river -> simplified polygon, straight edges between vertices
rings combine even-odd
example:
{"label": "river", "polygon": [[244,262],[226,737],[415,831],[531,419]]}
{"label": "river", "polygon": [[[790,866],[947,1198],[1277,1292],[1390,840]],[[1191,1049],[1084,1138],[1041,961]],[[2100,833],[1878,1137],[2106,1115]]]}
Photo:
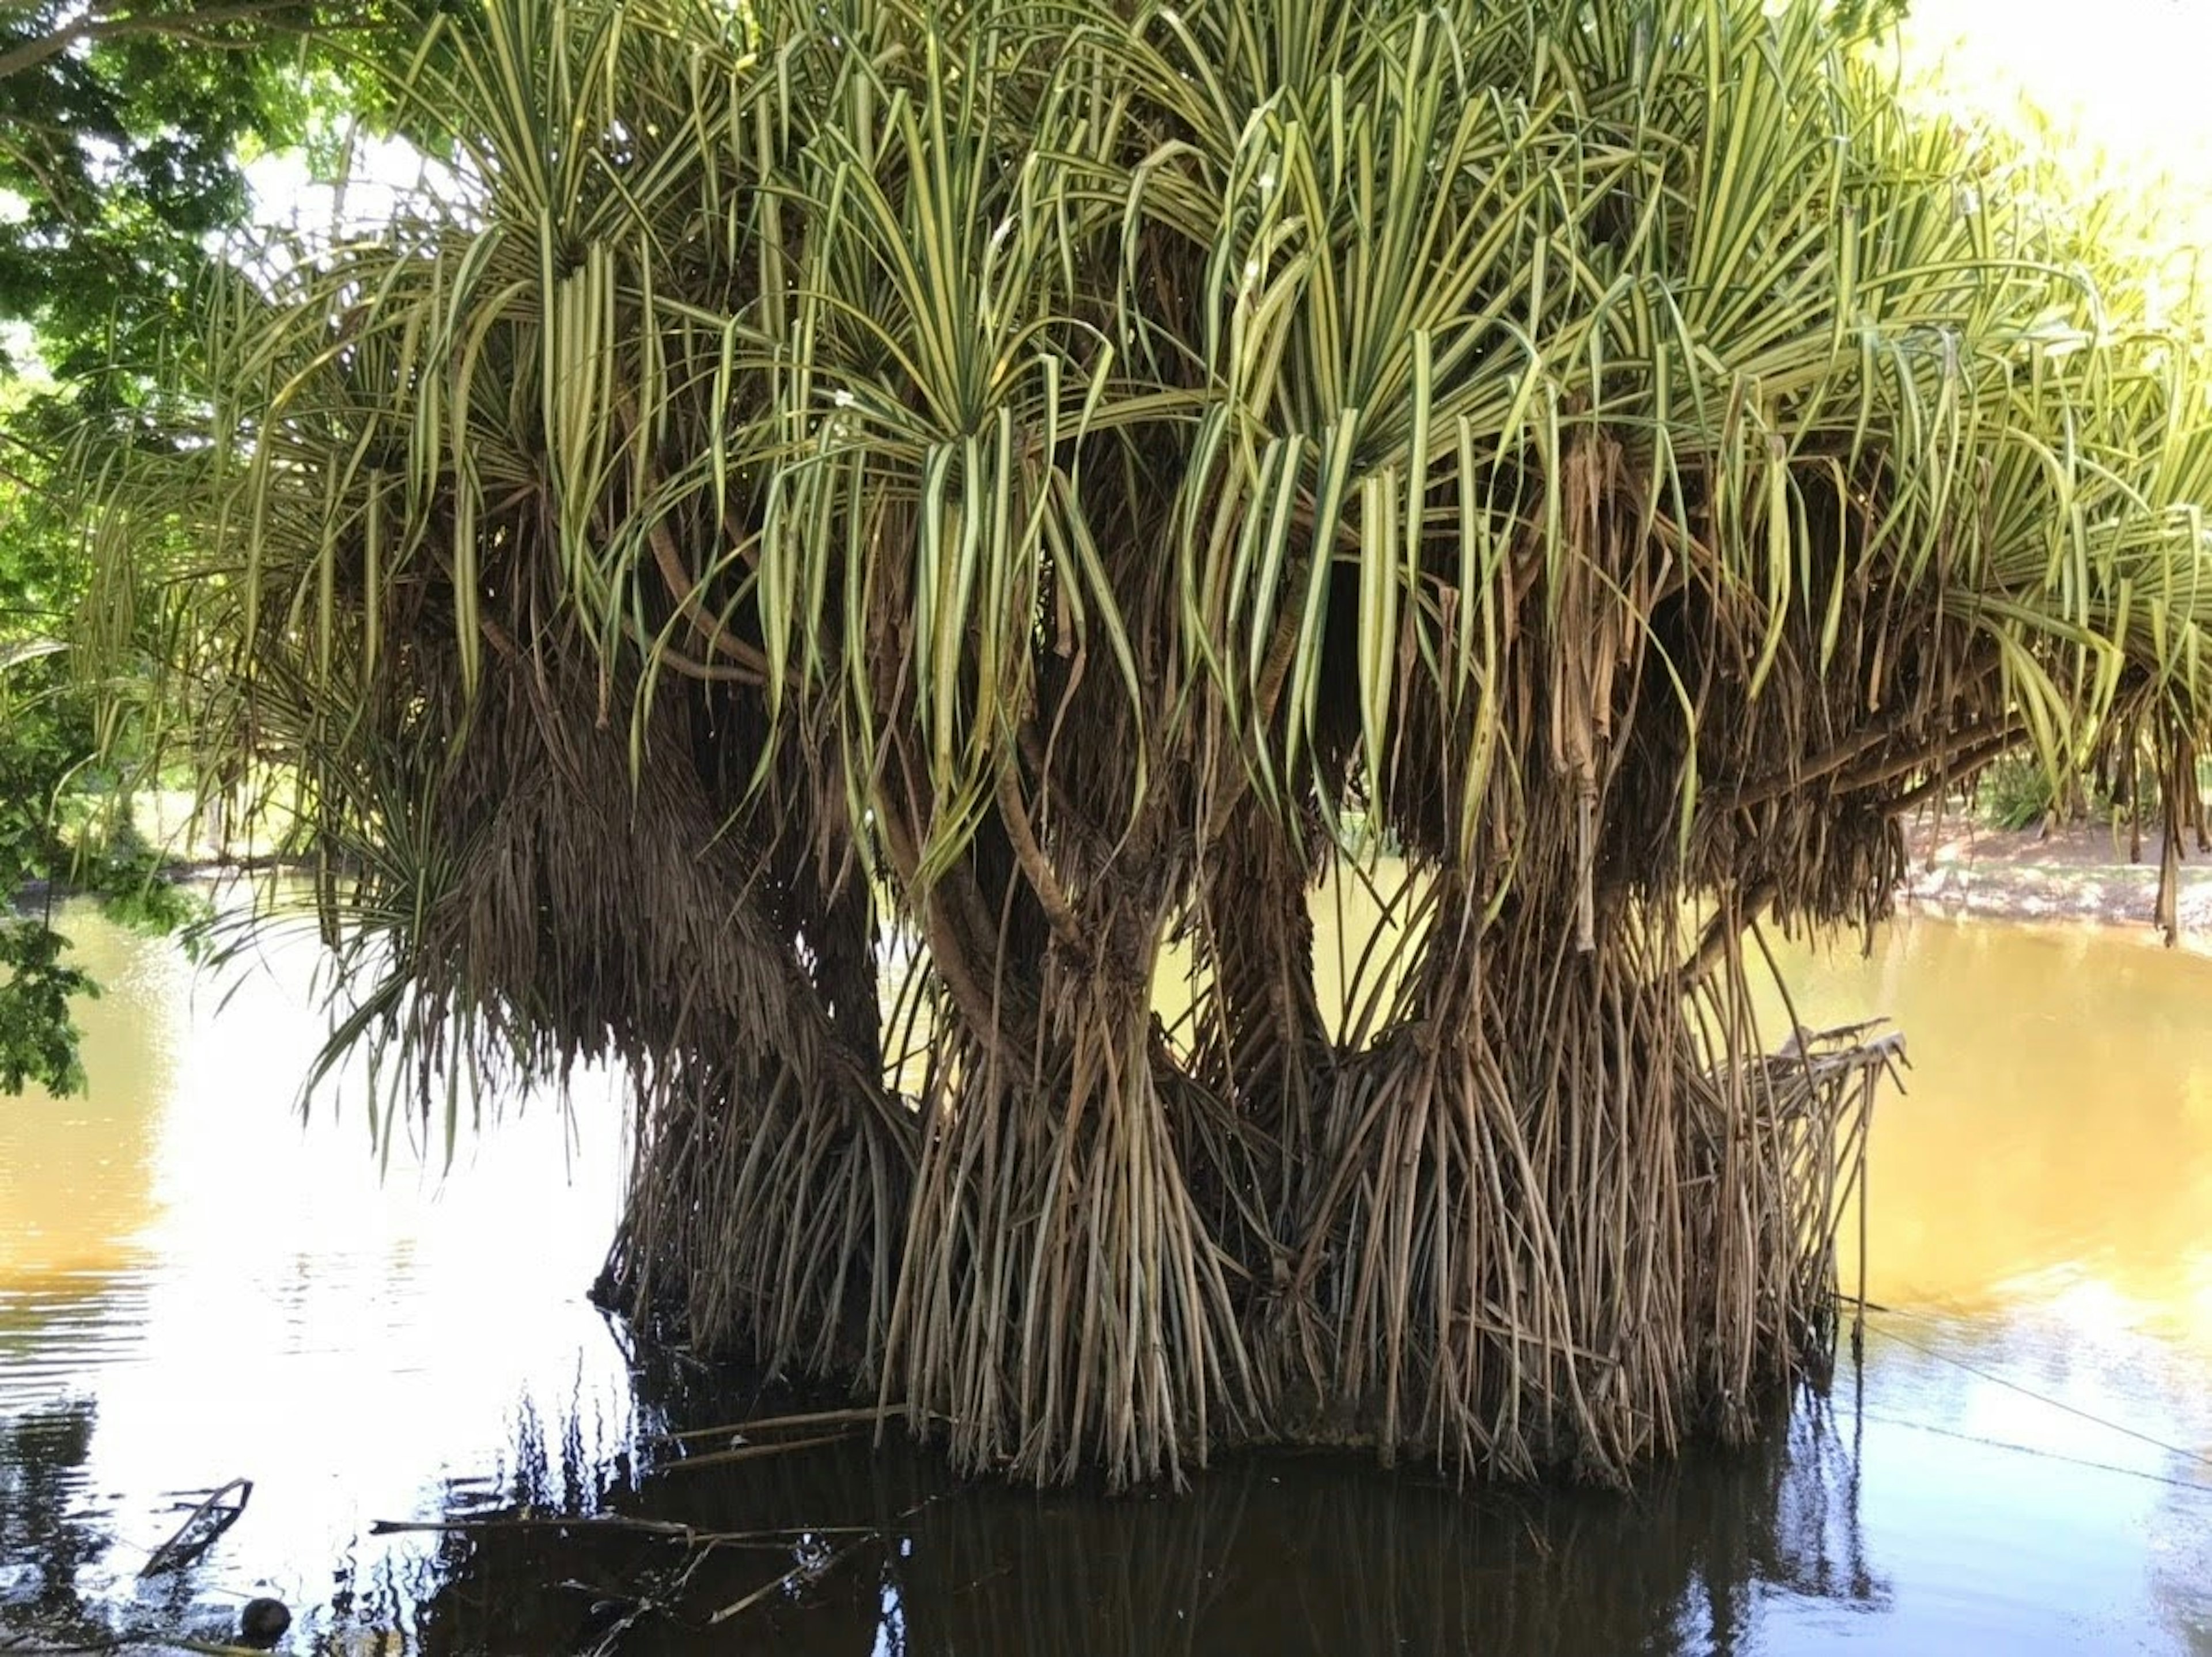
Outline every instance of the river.
{"label": "river", "polygon": [[[88,1096],[0,1101],[0,1652],[129,1635],[219,1640],[249,1595],[276,1594],[297,1613],[283,1650],[324,1654],[785,1652],[854,1657],[1372,1653],[2212,1653],[2212,959],[2160,952],[2118,932],[1917,920],[1884,931],[1872,951],[1793,959],[1798,1016],[1817,1026],[1888,1012],[1909,1035],[1909,1093],[1883,1098],[1873,1135],[1865,1355],[1778,1413],[1760,1444],[1651,1469],[1632,1493],[1468,1490],[1329,1455],[1237,1456],[1181,1498],[1103,1499],[953,1485],[927,1456],[853,1442],[722,1466],[671,1471],[659,1435],[772,1408],[718,1374],[635,1355],[585,1298],[619,1205],[623,1130],[612,1089],[582,1077],[568,1111],[535,1099],[465,1134],[449,1168],[440,1130],[376,1162],[358,1096],[295,1114],[293,1093],[322,1029],[307,1000],[312,944],[273,941],[258,968],[216,984],[198,978],[176,952],[72,910],[65,925],[107,994],[86,1008]],[[472,1516],[590,1512],[769,1535],[714,1551],[679,1584],[684,1551],[648,1533],[524,1526],[375,1533],[376,1520],[465,1526]],[[141,1580],[140,1568],[206,1492],[237,1476],[254,1481],[244,1511],[190,1569]],[[813,1563],[720,1624],[706,1617]]]}

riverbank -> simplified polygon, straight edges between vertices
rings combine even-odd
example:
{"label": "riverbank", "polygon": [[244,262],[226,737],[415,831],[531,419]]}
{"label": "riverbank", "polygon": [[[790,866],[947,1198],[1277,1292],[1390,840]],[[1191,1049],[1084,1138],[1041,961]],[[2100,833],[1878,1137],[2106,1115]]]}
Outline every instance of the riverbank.
{"label": "riverbank", "polygon": [[[2091,822],[2019,832],[1996,828],[1961,811],[1942,819],[1921,818],[1906,826],[1911,863],[1901,895],[1905,906],[1950,916],[2050,922],[2095,922],[2136,931],[2154,940],[2159,937],[2152,916],[2159,884],[2162,836],[2146,829],[2137,861],[2128,827]],[[2178,907],[2184,948],[2212,953],[2212,858],[2184,843]]]}

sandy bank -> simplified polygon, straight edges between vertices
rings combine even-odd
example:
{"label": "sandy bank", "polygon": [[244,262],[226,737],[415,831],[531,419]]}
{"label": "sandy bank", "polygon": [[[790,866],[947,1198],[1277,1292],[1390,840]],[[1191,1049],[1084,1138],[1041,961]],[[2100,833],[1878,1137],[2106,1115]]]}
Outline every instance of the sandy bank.
{"label": "sandy bank", "polygon": [[[2161,835],[2147,830],[2142,838],[2140,862],[2133,859],[2129,828],[2094,823],[2016,832],[1990,828],[1963,815],[1936,822],[1923,819],[1907,826],[1912,861],[1902,896],[1908,906],[1944,914],[2051,922],[2095,922],[2134,928],[2155,939],[2152,917],[2159,882]],[[2185,945],[2212,951],[2212,857],[2184,842],[2179,909]]]}

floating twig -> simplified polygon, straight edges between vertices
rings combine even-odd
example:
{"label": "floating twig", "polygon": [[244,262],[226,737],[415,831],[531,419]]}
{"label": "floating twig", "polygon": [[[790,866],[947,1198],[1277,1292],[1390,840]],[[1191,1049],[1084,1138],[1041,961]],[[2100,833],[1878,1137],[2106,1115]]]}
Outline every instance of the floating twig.
{"label": "floating twig", "polygon": [[657,1611],[665,1612],[680,1600],[691,1579],[712,1552],[711,1547],[699,1547],[672,1581],[655,1592],[630,1598],[629,1608],[607,1629],[592,1649],[589,1657],[611,1657],[623,1636],[644,1617]]}
{"label": "floating twig", "polygon": [[694,1527],[680,1521],[661,1520],[622,1515],[532,1515],[504,1514],[477,1518],[423,1521],[374,1520],[368,1528],[372,1536],[412,1533],[454,1533],[508,1530],[602,1530],[643,1534],[691,1543],[699,1538]]}
{"label": "floating twig", "polygon": [[721,1465],[811,1448],[844,1441],[852,1435],[848,1433],[832,1433],[797,1439],[746,1445],[726,1450],[692,1456],[661,1465],[658,1471],[663,1473],[672,1473],[710,1466]]}
{"label": "floating twig", "polygon": [[[194,1507],[173,1533],[150,1555],[137,1574],[140,1579],[182,1569],[192,1563],[241,1515],[253,1489],[252,1480],[240,1477],[221,1486]],[[236,1490],[236,1499],[204,1534],[187,1542],[186,1539],[199,1522],[222,1504],[222,1498]]]}
{"label": "floating twig", "polygon": [[806,1536],[872,1534],[874,1527],[801,1525],[740,1531],[706,1531],[678,1521],[661,1520],[622,1515],[501,1515],[435,1521],[373,1520],[369,1529],[373,1536],[411,1533],[448,1533],[554,1529],[573,1532],[598,1530],[701,1546],[786,1542]]}
{"label": "floating twig", "polygon": [[800,1581],[817,1580],[827,1574],[868,1541],[875,1539],[878,1533],[872,1532],[836,1550],[823,1560],[803,1562],[737,1600],[708,1615],[708,1626],[717,1625],[739,1615],[771,1595]]}
{"label": "floating twig", "polygon": [[739,1423],[653,1435],[652,1442],[684,1442],[718,1437],[732,1437],[788,1428],[835,1424],[866,1424],[885,1420],[903,1412],[903,1405],[885,1406],[862,1406],[768,1417]]}

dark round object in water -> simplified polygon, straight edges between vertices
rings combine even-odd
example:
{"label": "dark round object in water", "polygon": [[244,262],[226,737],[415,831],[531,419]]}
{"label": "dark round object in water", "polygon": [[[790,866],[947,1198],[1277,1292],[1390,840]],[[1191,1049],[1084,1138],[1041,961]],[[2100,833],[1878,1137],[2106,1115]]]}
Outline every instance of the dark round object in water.
{"label": "dark round object in water", "polygon": [[280,1600],[262,1596],[248,1601],[240,1611],[239,1622],[240,1639],[247,1646],[264,1648],[274,1646],[289,1627],[292,1618],[288,1607]]}

